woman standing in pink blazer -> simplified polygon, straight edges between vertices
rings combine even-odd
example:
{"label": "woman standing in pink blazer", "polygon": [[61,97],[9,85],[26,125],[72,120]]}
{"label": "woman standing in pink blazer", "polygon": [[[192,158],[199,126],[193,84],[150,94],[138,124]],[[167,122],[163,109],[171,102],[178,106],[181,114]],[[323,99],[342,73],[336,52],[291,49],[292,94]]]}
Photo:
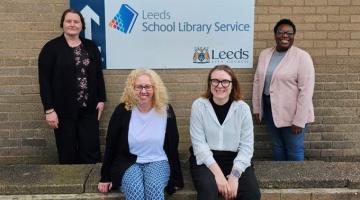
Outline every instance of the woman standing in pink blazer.
{"label": "woman standing in pink blazer", "polygon": [[314,122],[314,112],[312,100],[315,80],[315,75],[313,62],[309,54],[300,48],[293,46],[294,39],[296,32],[296,28],[293,22],[288,19],[282,19],[274,26],[274,34],[276,43],[275,47],[264,49],[260,54],[254,79],[252,100],[255,119],[259,122],[263,119],[264,120],[273,143],[273,154],[274,160],[291,160],[300,161],[304,160],[304,136],[305,128],[308,123]]}

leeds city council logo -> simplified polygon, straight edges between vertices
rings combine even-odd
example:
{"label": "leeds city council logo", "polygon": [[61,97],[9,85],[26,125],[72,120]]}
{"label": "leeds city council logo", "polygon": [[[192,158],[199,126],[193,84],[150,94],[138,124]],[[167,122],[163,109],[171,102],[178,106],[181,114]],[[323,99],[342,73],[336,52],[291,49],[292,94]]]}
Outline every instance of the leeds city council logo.
{"label": "leeds city council logo", "polygon": [[208,51],[209,47],[195,47],[194,50],[193,59],[193,63],[208,63],[210,62],[210,58],[209,53]]}

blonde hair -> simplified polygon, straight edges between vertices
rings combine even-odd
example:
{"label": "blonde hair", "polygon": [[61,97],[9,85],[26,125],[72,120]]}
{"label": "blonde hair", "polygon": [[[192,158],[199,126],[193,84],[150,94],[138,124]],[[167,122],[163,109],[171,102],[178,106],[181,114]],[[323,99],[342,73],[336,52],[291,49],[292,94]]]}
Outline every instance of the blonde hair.
{"label": "blonde hair", "polygon": [[120,102],[125,104],[125,109],[128,110],[132,110],[133,107],[137,105],[137,102],[134,89],[136,79],[141,75],[145,75],[149,76],[151,83],[153,86],[153,91],[154,91],[153,95],[152,104],[157,112],[164,114],[165,114],[168,107],[168,95],[167,90],[163,82],[158,74],[154,71],[150,69],[136,69],[131,71],[127,78]]}

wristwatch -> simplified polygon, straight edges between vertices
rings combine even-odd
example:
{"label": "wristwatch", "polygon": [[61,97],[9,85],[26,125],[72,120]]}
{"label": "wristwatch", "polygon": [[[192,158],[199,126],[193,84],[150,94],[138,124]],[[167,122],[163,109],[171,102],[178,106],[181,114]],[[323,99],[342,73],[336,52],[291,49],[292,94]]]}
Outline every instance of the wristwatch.
{"label": "wristwatch", "polygon": [[241,173],[237,170],[233,169],[230,174],[230,175],[234,177],[239,178],[241,177]]}

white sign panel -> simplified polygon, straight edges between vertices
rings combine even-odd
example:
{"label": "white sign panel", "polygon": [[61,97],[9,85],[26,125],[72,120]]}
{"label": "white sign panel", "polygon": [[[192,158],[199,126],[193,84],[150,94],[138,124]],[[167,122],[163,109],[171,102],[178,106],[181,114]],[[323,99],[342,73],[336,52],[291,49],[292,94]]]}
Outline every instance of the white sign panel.
{"label": "white sign panel", "polygon": [[228,0],[224,1],[214,0],[210,1],[206,0],[155,0],[151,1],[137,0],[126,1],[112,0],[105,0],[106,42],[106,69],[130,69],[143,67],[152,68],[210,68],[218,64],[226,64],[234,68],[252,68],[253,62],[254,5],[254,0]]}

